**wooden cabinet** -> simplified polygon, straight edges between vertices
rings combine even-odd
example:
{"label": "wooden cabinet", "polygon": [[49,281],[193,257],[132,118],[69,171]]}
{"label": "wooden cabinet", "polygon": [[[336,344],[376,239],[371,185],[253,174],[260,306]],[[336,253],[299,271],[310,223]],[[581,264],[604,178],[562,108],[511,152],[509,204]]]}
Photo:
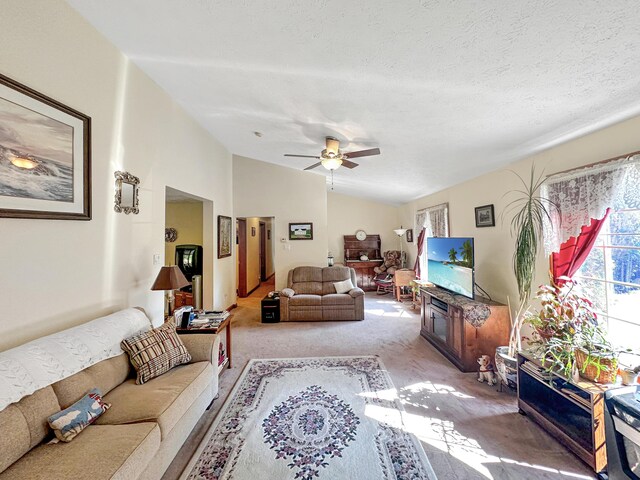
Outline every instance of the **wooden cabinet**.
{"label": "wooden cabinet", "polygon": [[[376,234],[369,234],[364,240],[360,241],[353,235],[344,235],[344,265],[355,269],[357,281],[357,286],[366,291],[371,291],[376,290],[376,286],[374,282],[375,275],[374,268],[381,265],[384,261],[381,257],[381,246],[380,235]],[[360,261],[361,255],[367,255],[368,261]]]}
{"label": "wooden cabinet", "polygon": [[[463,372],[472,372],[478,369],[477,358],[484,354],[494,356],[496,347],[508,344],[509,331],[510,327],[507,306],[478,297],[474,300],[466,299],[460,303],[456,300],[459,296],[448,294],[435,296],[433,287],[427,291],[424,287],[421,291],[421,334],[448,359]],[[475,304],[487,305],[490,312],[488,316],[482,323],[476,326],[465,319],[465,307],[473,308]]]}
{"label": "wooden cabinet", "polygon": [[527,415],[598,473],[605,469],[607,462],[605,432],[604,393],[616,385],[600,385],[581,379],[577,382],[570,381],[559,374],[547,371],[533,355],[521,351],[518,355],[518,405],[521,413]]}
{"label": "wooden cabinet", "polygon": [[382,260],[374,261],[357,261],[354,260],[345,262],[345,265],[354,269],[356,273],[357,285],[359,287],[366,291],[373,291],[377,288],[374,282],[375,275],[374,268],[382,264]]}

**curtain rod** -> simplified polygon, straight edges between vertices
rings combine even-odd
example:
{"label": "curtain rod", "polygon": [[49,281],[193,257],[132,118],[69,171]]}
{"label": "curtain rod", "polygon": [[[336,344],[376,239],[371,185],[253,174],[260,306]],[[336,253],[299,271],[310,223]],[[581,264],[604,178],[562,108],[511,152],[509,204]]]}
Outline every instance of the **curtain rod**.
{"label": "curtain rod", "polygon": [[628,158],[632,157],[636,155],[640,155],[640,150],[626,154],[624,154],[604,160],[599,161],[595,162],[585,165],[553,173],[546,176],[545,179],[547,179],[553,176],[570,173],[579,170],[609,163],[620,160],[624,158]]}

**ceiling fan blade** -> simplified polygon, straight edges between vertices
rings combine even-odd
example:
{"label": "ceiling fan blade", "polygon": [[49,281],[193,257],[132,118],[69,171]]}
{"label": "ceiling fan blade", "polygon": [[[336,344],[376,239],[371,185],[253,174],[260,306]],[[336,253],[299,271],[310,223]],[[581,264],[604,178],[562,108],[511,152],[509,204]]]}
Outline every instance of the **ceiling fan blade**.
{"label": "ceiling fan blade", "polygon": [[318,159],[320,158],[319,156],[307,155],[302,155],[288,154],[284,154],[285,157],[290,157],[309,158],[314,158]]}
{"label": "ceiling fan blade", "polygon": [[351,169],[352,169],[358,166],[359,164],[352,162],[348,160],[343,160],[341,166]]}
{"label": "ceiling fan blade", "polygon": [[312,165],[304,169],[305,170],[310,170],[315,168],[321,165],[321,162],[319,162],[317,163]]}
{"label": "ceiling fan blade", "polygon": [[359,151],[347,153],[343,154],[346,155],[348,159],[349,158],[354,158],[367,156],[371,156],[380,154],[380,149],[378,148],[374,148],[372,149],[371,149]]}

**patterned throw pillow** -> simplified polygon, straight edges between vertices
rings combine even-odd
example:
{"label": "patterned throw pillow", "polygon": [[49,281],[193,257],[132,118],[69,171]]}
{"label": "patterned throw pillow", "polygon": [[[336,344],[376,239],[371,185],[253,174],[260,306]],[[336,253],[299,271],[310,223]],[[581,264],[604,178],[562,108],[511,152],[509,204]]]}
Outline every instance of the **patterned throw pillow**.
{"label": "patterned throw pillow", "polygon": [[92,389],[89,393],[68,408],[49,417],[48,422],[58,439],[64,442],[69,442],[75,438],[81,431],[91,424],[112,405],[103,402],[100,390],[96,389]]}
{"label": "patterned throw pillow", "polygon": [[139,334],[122,341],[121,346],[129,355],[130,360],[137,372],[136,384],[142,384],[167,372],[174,367],[191,361],[191,357],[175,329],[175,325],[167,323],[159,327]]}

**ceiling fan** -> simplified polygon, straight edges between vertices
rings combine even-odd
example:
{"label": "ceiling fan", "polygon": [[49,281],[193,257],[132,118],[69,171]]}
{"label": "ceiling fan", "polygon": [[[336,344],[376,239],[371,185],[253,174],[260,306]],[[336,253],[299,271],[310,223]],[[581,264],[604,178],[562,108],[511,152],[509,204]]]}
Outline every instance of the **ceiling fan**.
{"label": "ceiling fan", "polygon": [[375,148],[353,152],[343,153],[339,148],[340,141],[333,137],[326,137],[326,148],[322,151],[320,156],[306,155],[285,154],[284,156],[289,157],[312,158],[321,160],[303,170],[311,170],[321,165],[332,172],[342,166],[352,169],[359,165],[349,159],[354,158],[377,155],[380,155],[380,148]]}

